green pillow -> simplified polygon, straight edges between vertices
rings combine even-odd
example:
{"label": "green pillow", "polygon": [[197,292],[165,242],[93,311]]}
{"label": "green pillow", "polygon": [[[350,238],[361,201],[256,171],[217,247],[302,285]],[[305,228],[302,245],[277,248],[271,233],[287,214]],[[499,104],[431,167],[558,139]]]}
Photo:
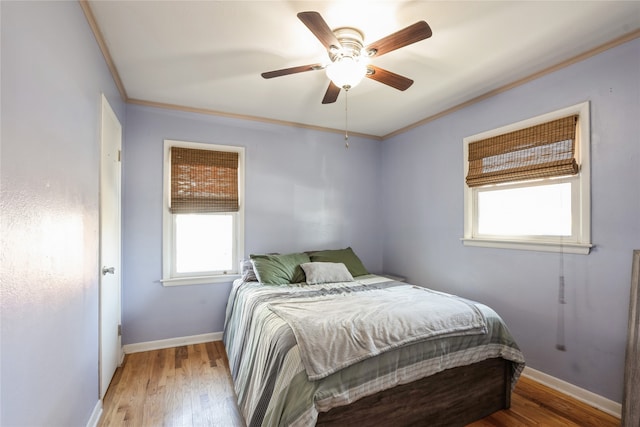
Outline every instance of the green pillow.
{"label": "green pillow", "polygon": [[350,246],[344,249],[332,250],[327,250],[312,252],[309,255],[312,262],[324,262],[343,263],[347,268],[353,277],[369,274],[368,272],[358,257],[354,252]]}
{"label": "green pillow", "polygon": [[289,254],[261,255],[250,255],[259,283],[280,285],[305,282],[306,278],[304,272],[300,266],[300,264],[311,262],[309,256],[305,253],[293,253]]}

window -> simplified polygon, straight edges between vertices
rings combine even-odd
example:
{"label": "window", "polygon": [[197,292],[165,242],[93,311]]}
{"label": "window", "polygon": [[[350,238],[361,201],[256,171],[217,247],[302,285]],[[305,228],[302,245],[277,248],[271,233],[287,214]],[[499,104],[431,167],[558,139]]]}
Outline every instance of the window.
{"label": "window", "polygon": [[464,139],[465,178],[464,211],[464,234],[463,243],[468,246],[478,246],[588,254],[591,248],[590,235],[589,104],[585,102],[581,104],[518,123],[473,136]]}
{"label": "window", "polygon": [[209,144],[164,140],[164,195],[163,218],[163,277],[162,282],[164,286],[225,282],[235,279],[239,273],[239,261],[244,253],[243,242],[244,214],[242,197],[243,193],[244,148]]}

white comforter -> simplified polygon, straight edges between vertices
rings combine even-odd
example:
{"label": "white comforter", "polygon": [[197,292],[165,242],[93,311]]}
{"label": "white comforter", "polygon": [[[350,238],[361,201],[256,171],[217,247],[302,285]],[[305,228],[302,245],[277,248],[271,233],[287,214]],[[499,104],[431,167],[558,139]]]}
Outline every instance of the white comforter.
{"label": "white comforter", "polygon": [[290,325],[300,348],[300,354],[310,381],[320,379],[360,361],[406,344],[430,338],[487,333],[487,329],[483,315],[475,305],[455,296],[412,285],[404,285],[380,289],[372,289],[364,292],[317,296],[309,298],[288,300],[271,303],[268,307]]}

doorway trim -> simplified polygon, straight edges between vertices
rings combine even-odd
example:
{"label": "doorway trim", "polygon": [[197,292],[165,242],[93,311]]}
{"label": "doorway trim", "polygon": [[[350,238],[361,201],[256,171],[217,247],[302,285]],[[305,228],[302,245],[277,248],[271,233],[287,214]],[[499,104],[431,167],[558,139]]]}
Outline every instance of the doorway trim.
{"label": "doorway trim", "polygon": [[[99,263],[98,267],[99,287],[99,316],[98,383],[98,390],[99,400],[103,399],[112,377],[107,381],[104,377],[104,348],[107,341],[105,320],[106,316],[104,312],[105,300],[104,287],[107,273],[110,279],[115,272],[117,290],[115,305],[117,305],[116,325],[109,323],[111,339],[113,333],[117,334],[117,339],[115,359],[116,367],[121,366],[124,356],[120,334],[121,328],[122,295],[121,282],[121,268],[122,264],[121,257],[122,250],[121,245],[121,182],[122,174],[120,161],[122,144],[122,126],[117,116],[111,107],[104,93],[102,92],[100,106],[100,134],[99,148],[100,156],[99,179]],[[104,252],[105,234],[105,176],[104,165],[109,161],[118,165],[115,176],[117,180],[116,190],[117,210],[115,224],[117,253],[114,259],[107,260]],[[105,130],[108,123],[117,129],[117,142],[111,150],[105,150]],[[109,267],[115,267],[105,269],[104,263],[109,263]],[[104,270],[108,270],[106,274]],[[113,343],[109,346],[113,347]]]}
{"label": "doorway trim", "polygon": [[625,368],[622,416],[622,427],[635,427],[640,425],[640,388],[640,287],[640,250],[634,250],[633,254],[629,314],[629,321]]}

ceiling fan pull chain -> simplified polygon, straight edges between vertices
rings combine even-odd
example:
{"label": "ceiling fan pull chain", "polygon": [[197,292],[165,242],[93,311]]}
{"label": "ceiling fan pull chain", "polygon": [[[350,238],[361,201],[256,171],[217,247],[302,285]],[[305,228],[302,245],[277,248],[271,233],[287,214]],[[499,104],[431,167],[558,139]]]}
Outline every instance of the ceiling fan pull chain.
{"label": "ceiling fan pull chain", "polygon": [[345,85],[345,148],[347,149],[349,148],[348,137],[348,89]]}

